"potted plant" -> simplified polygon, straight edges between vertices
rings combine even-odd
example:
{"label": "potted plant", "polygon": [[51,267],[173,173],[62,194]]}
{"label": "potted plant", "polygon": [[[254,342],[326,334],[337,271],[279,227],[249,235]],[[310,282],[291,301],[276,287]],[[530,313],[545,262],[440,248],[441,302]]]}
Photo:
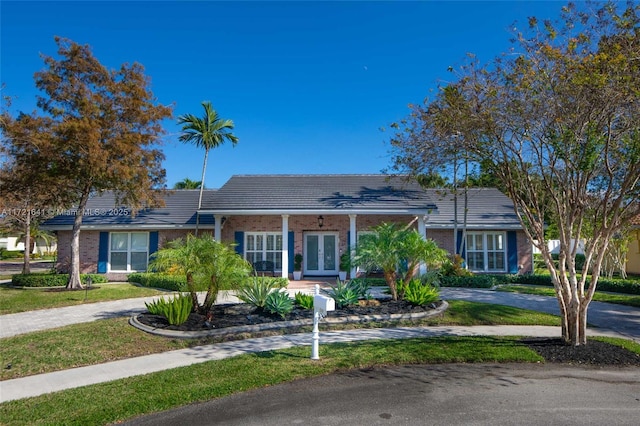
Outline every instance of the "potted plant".
{"label": "potted plant", "polygon": [[301,279],[302,271],[301,273],[303,257],[302,254],[298,253],[294,255],[294,270],[293,274],[294,280],[299,280]]}
{"label": "potted plant", "polygon": [[347,274],[348,269],[349,271],[350,263],[350,257],[349,252],[345,252],[340,256],[339,273],[339,279],[342,281],[346,280]]}

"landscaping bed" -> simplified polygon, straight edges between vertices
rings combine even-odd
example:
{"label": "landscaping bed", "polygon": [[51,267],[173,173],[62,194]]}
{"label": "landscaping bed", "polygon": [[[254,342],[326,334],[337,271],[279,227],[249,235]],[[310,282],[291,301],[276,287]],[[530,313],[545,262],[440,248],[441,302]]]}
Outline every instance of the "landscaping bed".
{"label": "landscaping bed", "polygon": [[[147,313],[139,314],[136,318],[139,323],[154,329],[182,332],[205,332],[209,330],[222,330],[233,328],[239,330],[238,335],[242,338],[253,337],[246,327],[266,325],[275,329],[280,323],[284,329],[289,324],[299,324],[299,320],[306,320],[309,324],[313,317],[313,310],[297,308],[283,318],[269,313],[245,303],[214,305],[210,319],[203,315],[192,313],[189,317],[188,321],[178,326],[169,325],[164,317]],[[624,348],[601,340],[590,339],[587,345],[575,347],[564,344],[561,338],[533,338],[527,337],[520,341],[544,358],[546,362],[591,366],[640,366],[640,355]],[[329,313],[327,318],[338,321],[360,316],[362,322],[374,321],[378,318],[390,318],[391,315],[398,316],[415,314],[427,316],[442,307],[442,301],[426,306],[416,306],[404,301],[394,301],[388,299],[365,301],[360,305],[349,306]],[[256,336],[261,335],[256,330]]]}
{"label": "landscaping bed", "polygon": [[[282,317],[245,303],[214,305],[211,311],[212,315],[208,319],[205,315],[191,313],[187,321],[180,325],[169,325],[167,319],[161,316],[148,313],[139,314],[136,318],[142,324],[157,329],[190,332],[213,330],[218,330],[230,327],[237,327],[267,324],[283,324],[299,320],[313,320],[313,310],[296,307],[288,314]],[[405,315],[418,314],[429,314],[442,305],[442,301],[426,306],[416,306],[404,301],[395,301],[388,299],[361,300],[359,304],[337,309],[328,314],[328,318],[341,318],[345,319],[355,316],[374,319],[373,316],[388,317],[397,314]]]}

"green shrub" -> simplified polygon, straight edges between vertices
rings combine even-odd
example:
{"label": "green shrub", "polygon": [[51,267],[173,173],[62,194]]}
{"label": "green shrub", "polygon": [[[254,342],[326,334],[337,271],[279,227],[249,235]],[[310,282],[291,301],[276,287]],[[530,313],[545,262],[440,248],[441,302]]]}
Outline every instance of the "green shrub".
{"label": "green shrub", "polygon": [[160,315],[166,318],[170,325],[179,325],[186,322],[192,310],[192,300],[190,294],[180,294],[168,299],[160,298],[153,302],[147,303],[145,302],[146,307],[151,314]]}
{"label": "green shrub", "polygon": [[428,285],[435,288],[439,288],[441,285],[441,274],[439,271],[433,270],[434,271],[429,271],[419,277],[420,280],[423,284]]}
{"label": "green shrub", "polygon": [[596,291],[606,291],[620,293],[632,294],[636,294],[640,295],[640,281],[631,279],[610,279],[600,278],[598,281]]}
{"label": "green shrub", "polygon": [[357,278],[346,282],[346,286],[352,290],[356,295],[358,299],[366,299],[370,298],[369,291],[371,287],[367,279]]}
{"label": "green shrub", "polygon": [[1,249],[0,252],[0,259],[4,260],[7,259],[14,259],[23,258],[24,256],[24,252],[22,251],[10,251],[5,249]]}
{"label": "green shrub", "polygon": [[339,280],[338,279],[335,286],[331,286],[331,290],[324,290],[327,294],[335,300],[336,308],[342,308],[347,306],[356,304],[358,301],[358,295],[355,290],[344,282]]}
{"label": "green shrub", "polygon": [[302,293],[303,292],[297,292],[295,295],[295,303],[299,306],[304,309],[309,310],[313,309],[314,305],[314,296]]}
{"label": "green shrub", "polygon": [[471,276],[442,276],[440,280],[443,287],[455,287],[478,288],[491,288],[496,284],[496,280],[494,276],[490,275],[473,275]]}
{"label": "green shrub", "polygon": [[[18,274],[12,276],[12,282],[14,286],[29,287],[65,287],[69,279],[69,274],[35,273],[31,274]],[[81,274],[81,282],[86,285],[88,277],[91,277],[92,284],[106,283],[108,280],[104,275],[98,274]]]}
{"label": "green shrub", "polygon": [[293,302],[285,291],[272,291],[268,296],[265,303],[265,308],[269,313],[278,315],[283,318],[289,313],[293,310]]}
{"label": "green shrub", "polygon": [[267,298],[272,291],[274,290],[275,282],[267,277],[262,277],[256,276],[251,278],[240,286],[236,293],[237,297],[244,302],[259,308],[264,308],[266,303]]}
{"label": "green shrub", "polygon": [[454,254],[456,255],[451,256],[448,262],[445,262],[441,268],[441,275],[449,277],[467,277],[472,275],[472,273],[464,267],[464,259],[458,254]]}
{"label": "green shrub", "polygon": [[132,273],[128,275],[128,282],[135,283],[145,287],[156,288],[160,288],[175,291],[183,291],[186,287],[186,277],[183,275],[177,275],[157,273]]}
{"label": "green shrub", "polygon": [[281,289],[287,287],[289,283],[289,279],[282,277],[263,277],[269,280],[272,284],[272,288],[277,288]]}
{"label": "green shrub", "polygon": [[423,306],[436,301],[439,300],[439,290],[427,284],[424,284],[420,279],[414,278],[407,284],[399,283],[399,290],[403,295],[403,299],[414,305]]}

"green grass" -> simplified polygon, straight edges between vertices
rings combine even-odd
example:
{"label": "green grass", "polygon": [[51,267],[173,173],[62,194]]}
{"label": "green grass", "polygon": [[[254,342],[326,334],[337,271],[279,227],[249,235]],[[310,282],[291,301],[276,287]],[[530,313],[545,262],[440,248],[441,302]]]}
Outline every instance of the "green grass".
{"label": "green grass", "polygon": [[[10,370],[4,369],[0,371],[0,378],[4,380],[123,359],[182,348],[215,343],[221,339],[175,340],[147,334],[127,324],[127,318],[117,318],[73,325],[0,339],[0,358],[2,365],[13,364]],[[410,325],[491,325],[495,324],[512,325],[546,325],[557,326],[561,323],[557,316],[504,306],[463,301],[452,301],[449,308],[442,317],[427,319]],[[381,323],[370,323],[366,326],[393,326],[398,324]],[[354,326],[344,325],[332,329],[356,328]],[[322,329],[329,329],[325,324]],[[309,331],[297,329],[293,331]]]}
{"label": "green grass", "polygon": [[140,287],[130,284],[100,284],[88,291],[83,290],[71,291],[49,291],[45,289],[22,289],[0,286],[0,315],[23,312],[40,309],[45,309],[105,301],[158,295],[167,293],[153,289]]}
{"label": "green grass", "polygon": [[[616,293],[605,293],[596,291],[593,298],[594,301],[618,304],[636,307],[640,307],[640,295],[628,295]],[[556,297],[555,290],[552,288],[543,286],[525,285],[506,285],[497,287],[498,292],[499,291],[520,293]]]}
{"label": "green grass", "polygon": [[[437,337],[439,338],[368,341],[353,343],[328,344],[321,346],[320,361],[310,361],[310,347],[300,347],[240,356],[86,387],[68,390],[32,398],[8,402],[0,405],[0,418],[8,424],[21,425],[54,424],[59,425],[100,425],[122,421],[140,415],[176,408],[187,404],[207,401],[237,393],[299,379],[353,369],[379,366],[460,362],[544,362],[541,357],[519,342],[519,337]],[[621,345],[640,354],[640,345],[622,339],[606,338],[609,343]]]}
{"label": "green grass", "polygon": [[343,370],[376,366],[455,362],[541,362],[542,358],[514,338],[492,337],[443,337],[430,339],[414,339],[371,341],[356,343],[323,345],[321,349],[321,361],[310,361],[310,347],[301,347],[242,356],[155,373],[6,403],[0,405],[0,419],[11,425],[58,424],[99,425],[120,421],[135,416],[174,408],[191,403],[205,401],[248,390]]}

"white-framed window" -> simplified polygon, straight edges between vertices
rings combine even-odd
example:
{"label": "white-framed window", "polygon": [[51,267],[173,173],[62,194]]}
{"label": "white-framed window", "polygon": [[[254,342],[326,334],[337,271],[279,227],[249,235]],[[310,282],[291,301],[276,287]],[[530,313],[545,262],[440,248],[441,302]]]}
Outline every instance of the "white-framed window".
{"label": "white-framed window", "polygon": [[251,263],[258,261],[269,261],[273,262],[275,266],[275,270],[282,270],[282,259],[283,241],[281,232],[271,232],[251,233],[247,232],[245,235],[245,259]]}
{"label": "white-framed window", "polygon": [[149,232],[110,232],[109,253],[109,270],[115,272],[133,272],[146,271],[148,266],[149,240]]}
{"label": "white-framed window", "polygon": [[507,255],[506,250],[506,234],[503,232],[468,232],[466,242],[466,262],[469,270],[477,272],[505,272]]}

